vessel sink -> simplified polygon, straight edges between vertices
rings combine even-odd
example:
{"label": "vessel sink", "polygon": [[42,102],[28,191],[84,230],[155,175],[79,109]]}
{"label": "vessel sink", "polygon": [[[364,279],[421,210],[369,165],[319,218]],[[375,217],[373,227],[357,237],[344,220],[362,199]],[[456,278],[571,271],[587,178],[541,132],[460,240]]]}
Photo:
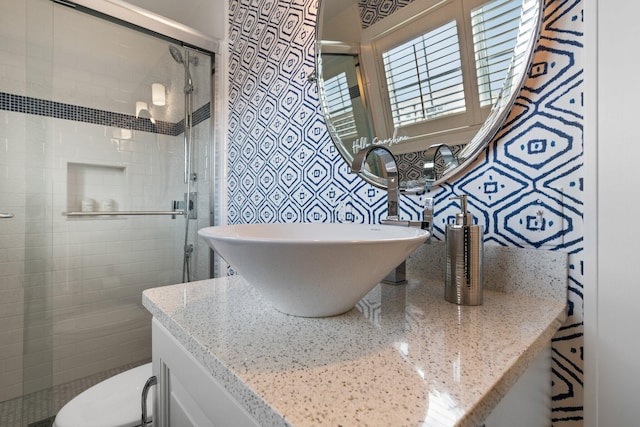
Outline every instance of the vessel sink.
{"label": "vessel sink", "polygon": [[337,315],[350,310],[357,302],[430,236],[426,230],[407,227],[342,223],[273,223],[269,224],[245,224],[208,227],[199,230],[199,235],[249,283],[259,291],[277,310],[290,315],[306,317],[323,317]]}

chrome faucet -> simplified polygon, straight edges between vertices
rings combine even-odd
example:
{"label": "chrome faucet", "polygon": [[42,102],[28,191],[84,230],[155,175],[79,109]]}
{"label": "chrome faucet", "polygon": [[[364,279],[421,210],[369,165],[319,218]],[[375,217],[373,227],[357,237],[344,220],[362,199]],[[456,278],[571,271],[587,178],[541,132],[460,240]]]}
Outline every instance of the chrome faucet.
{"label": "chrome faucet", "polygon": [[368,155],[375,150],[384,164],[385,172],[387,176],[387,208],[388,206],[387,220],[399,220],[399,212],[398,205],[399,199],[398,170],[396,160],[390,151],[386,148],[382,146],[369,146],[359,151],[356,154],[352,163],[351,170],[354,173],[360,173],[365,166]]}
{"label": "chrome faucet", "polygon": [[432,198],[426,198],[422,221],[408,221],[399,219],[399,189],[398,180],[399,178],[397,164],[393,155],[386,147],[373,145],[365,148],[359,151],[354,157],[351,168],[352,173],[360,173],[366,164],[366,160],[369,154],[374,151],[379,151],[378,155],[384,163],[385,171],[387,175],[387,182],[388,214],[386,219],[382,220],[382,224],[416,227],[427,230],[431,235],[433,228],[433,211],[434,207]]}
{"label": "chrome faucet", "polygon": [[[373,145],[358,151],[354,157],[351,168],[352,173],[360,173],[365,166],[368,155],[375,150],[383,163],[387,179],[387,205],[388,211],[386,219],[381,221],[384,225],[391,225],[417,227],[427,230],[431,237],[433,222],[433,198],[426,198],[422,221],[404,221],[399,219],[399,179],[397,163],[392,153],[386,147]],[[403,262],[382,281],[386,283],[397,284],[406,283],[406,262]],[[429,236],[427,242],[431,241]]]}

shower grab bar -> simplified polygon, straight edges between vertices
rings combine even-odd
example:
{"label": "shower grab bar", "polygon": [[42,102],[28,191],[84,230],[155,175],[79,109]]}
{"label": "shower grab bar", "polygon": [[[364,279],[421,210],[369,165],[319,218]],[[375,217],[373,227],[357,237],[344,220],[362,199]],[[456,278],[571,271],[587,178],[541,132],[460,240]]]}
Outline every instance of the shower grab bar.
{"label": "shower grab bar", "polygon": [[10,213],[0,213],[0,219],[10,219],[14,217],[14,214]]}
{"label": "shower grab bar", "polygon": [[103,211],[81,212],[63,212],[62,215],[69,217],[80,217],[103,216],[140,216],[151,215],[158,216],[163,215],[172,216],[181,215],[185,215],[185,210],[177,210],[175,211]]}

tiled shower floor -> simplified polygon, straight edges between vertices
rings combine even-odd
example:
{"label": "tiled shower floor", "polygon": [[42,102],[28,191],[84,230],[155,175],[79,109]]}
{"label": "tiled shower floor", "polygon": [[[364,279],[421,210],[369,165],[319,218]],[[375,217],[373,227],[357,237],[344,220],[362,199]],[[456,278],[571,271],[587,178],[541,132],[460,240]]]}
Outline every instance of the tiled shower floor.
{"label": "tiled shower floor", "polygon": [[38,423],[38,422],[53,417],[65,403],[88,388],[114,375],[150,361],[146,360],[106,371],[47,389],[14,399],[0,402],[0,427],[27,427],[31,424],[37,423],[36,427],[45,427],[48,423]]}

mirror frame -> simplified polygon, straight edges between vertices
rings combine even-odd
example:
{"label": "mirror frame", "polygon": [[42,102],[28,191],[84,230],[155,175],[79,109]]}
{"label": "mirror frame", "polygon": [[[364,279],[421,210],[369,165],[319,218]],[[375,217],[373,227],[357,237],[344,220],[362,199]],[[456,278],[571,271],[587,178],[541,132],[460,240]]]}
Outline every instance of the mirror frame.
{"label": "mirror frame", "polygon": [[[410,188],[401,185],[400,192],[420,192],[431,187],[441,185],[466,170],[486,148],[505,123],[529,75],[534,55],[540,39],[544,14],[544,0],[523,0],[523,9],[533,15],[528,19],[531,20],[530,34],[523,34],[523,26],[521,22],[515,47],[523,46],[524,55],[520,56],[514,54],[502,89],[483,124],[470,141],[465,144],[452,162],[448,155],[443,159],[430,158],[422,165],[424,182],[421,181],[419,186]],[[322,34],[324,5],[329,1],[344,1],[342,0],[319,0],[318,13],[316,21],[315,60],[315,80],[317,85],[321,111],[331,138],[340,155],[350,166],[355,156],[343,145],[328,117],[324,93],[322,65]],[[387,189],[387,179],[366,169],[358,173],[365,181],[381,189]],[[449,147],[443,144],[434,144],[421,150],[428,151],[427,156],[441,155],[440,149],[434,149],[439,146],[448,149]],[[440,164],[443,170],[437,173],[435,169],[436,163]]]}

